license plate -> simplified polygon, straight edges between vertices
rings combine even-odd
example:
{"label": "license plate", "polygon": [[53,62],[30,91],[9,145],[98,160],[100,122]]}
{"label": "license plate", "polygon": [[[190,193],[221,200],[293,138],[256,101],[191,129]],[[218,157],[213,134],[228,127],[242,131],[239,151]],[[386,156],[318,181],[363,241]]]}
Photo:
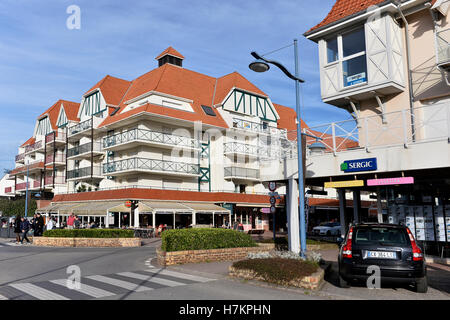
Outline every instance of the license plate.
{"label": "license plate", "polygon": [[386,259],[396,259],[396,253],[394,252],[373,251],[367,251],[367,258],[371,258]]}

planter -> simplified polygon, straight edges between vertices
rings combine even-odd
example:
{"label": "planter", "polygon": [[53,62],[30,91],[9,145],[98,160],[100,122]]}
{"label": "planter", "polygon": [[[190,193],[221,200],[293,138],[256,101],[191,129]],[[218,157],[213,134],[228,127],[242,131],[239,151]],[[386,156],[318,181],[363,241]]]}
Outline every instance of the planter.
{"label": "planter", "polygon": [[33,242],[34,246],[55,247],[141,247],[141,238],[75,238],[53,237],[34,237]]}
{"label": "planter", "polygon": [[273,250],[273,244],[261,244],[257,247],[226,248],[222,249],[198,250],[177,251],[171,252],[162,251],[159,247],[157,250],[157,256],[158,262],[161,266],[178,265],[176,264],[197,263],[212,262],[223,261],[229,261],[245,259],[250,252],[265,252]]}
{"label": "planter", "polygon": [[[308,289],[315,290],[319,289],[324,279],[325,272],[322,268],[318,268],[316,272],[308,276],[302,278],[289,281],[290,282],[282,283],[281,285]],[[237,269],[230,265],[229,270],[229,276],[242,279],[249,280],[254,280],[267,282],[263,277],[256,275],[253,270],[241,269]]]}

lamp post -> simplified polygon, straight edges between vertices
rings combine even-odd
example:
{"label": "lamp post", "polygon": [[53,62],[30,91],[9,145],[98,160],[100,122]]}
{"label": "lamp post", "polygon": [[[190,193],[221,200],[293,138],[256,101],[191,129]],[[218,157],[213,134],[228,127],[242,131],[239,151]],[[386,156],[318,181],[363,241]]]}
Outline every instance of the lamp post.
{"label": "lamp post", "polygon": [[286,76],[295,81],[296,89],[296,102],[297,124],[297,138],[298,160],[298,177],[299,185],[300,229],[300,255],[304,258],[306,251],[306,232],[305,209],[304,179],[303,164],[303,157],[301,125],[300,106],[300,83],[304,83],[304,80],[299,78],[298,51],[297,39],[294,39],[295,69],[295,76],[290,73],[283,65],[275,61],[268,60],[259,55],[255,52],[251,52],[251,55],[257,59],[257,60],[249,65],[250,69],[256,72],[267,72],[270,68],[269,64],[272,64],[278,67]]}

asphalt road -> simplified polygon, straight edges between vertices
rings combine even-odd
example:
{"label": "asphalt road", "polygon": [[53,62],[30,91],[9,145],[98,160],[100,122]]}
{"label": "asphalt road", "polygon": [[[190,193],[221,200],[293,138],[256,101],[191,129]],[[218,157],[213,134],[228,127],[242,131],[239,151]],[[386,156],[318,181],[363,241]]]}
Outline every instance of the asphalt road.
{"label": "asphalt road", "polygon": [[[381,289],[370,290],[363,286],[357,286],[347,289],[337,287],[337,265],[333,261],[336,251],[324,252],[324,258],[332,263],[332,272],[328,274],[321,290],[313,291],[302,289],[281,288],[260,282],[232,279],[227,276],[227,269],[232,262],[196,264],[160,268],[151,264],[156,255],[156,247],[160,242],[151,243],[139,248],[43,248],[30,245],[16,246],[7,245],[4,241],[0,241],[0,300],[74,299],[79,300],[101,299],[116,300],[130,299],[143,300],[315,300],[395,300],[399,299],[406,300],[450,299],[450,266],[428,265],[429,291],[425,294],[415,293],[411,288],[385,287]],[[67,272],[69,266],[79,266],[81,281],[81,290],[67,288],[67,279],[73,274]]]}

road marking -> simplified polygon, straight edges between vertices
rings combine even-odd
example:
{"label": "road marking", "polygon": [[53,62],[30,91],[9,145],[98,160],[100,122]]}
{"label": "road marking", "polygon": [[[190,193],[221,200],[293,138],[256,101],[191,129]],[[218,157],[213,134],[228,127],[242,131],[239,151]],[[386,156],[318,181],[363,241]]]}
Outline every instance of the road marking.
{"label": "road marking", "polygon": [[[81,284],[81,288],[77,291],[95,298],[99,298],[116,295],[117,294],[98,288],[82,283]],[[60,280],[55,280],[49,281],[52,283],[66,287],[67,287],[67,279],[58,279]]]}
{"label": "road marking", "polygon": [[34,297],[41,300],[69,300],[69,299],[61,295],[52,292],[43,288],[41,288],[37,286],[30,283],[20,283],[16,284],[10,284],[9,286],[21,291]]}
{"label": "road marking", "polygon": [[198,276],[171,271],[163,269],[155,269],[157,268],[150,270],[145,270],[144,272],[161,274],[162,275],[172,276],[176,278],[185,279],[194,281],[199,282],[204,282],[213,281],[213,279],[206,278]]}
{"label": "road marking", "polygon": [[139,292],[153,290],[153,288],[141,286],[135,284],[130,282],[120,280],[112,278],[99,275],[94,275],[92,276],[87,276],[86,278],[105,283],[109,284],[129,290]]}
{"label": "road marking", "polygon": [[8,298],[0,294],[0,300],[10,300]]}
{"label": "road marking", "polygon": [[141,280],[145,280],[149,282],[155,283],[171,287],[186,285],[185,283],[182,283],[174,281],[156,277],[139,274],[130,272],[121,272],[123,273],[118,273],[118,275],[137,279]]}

